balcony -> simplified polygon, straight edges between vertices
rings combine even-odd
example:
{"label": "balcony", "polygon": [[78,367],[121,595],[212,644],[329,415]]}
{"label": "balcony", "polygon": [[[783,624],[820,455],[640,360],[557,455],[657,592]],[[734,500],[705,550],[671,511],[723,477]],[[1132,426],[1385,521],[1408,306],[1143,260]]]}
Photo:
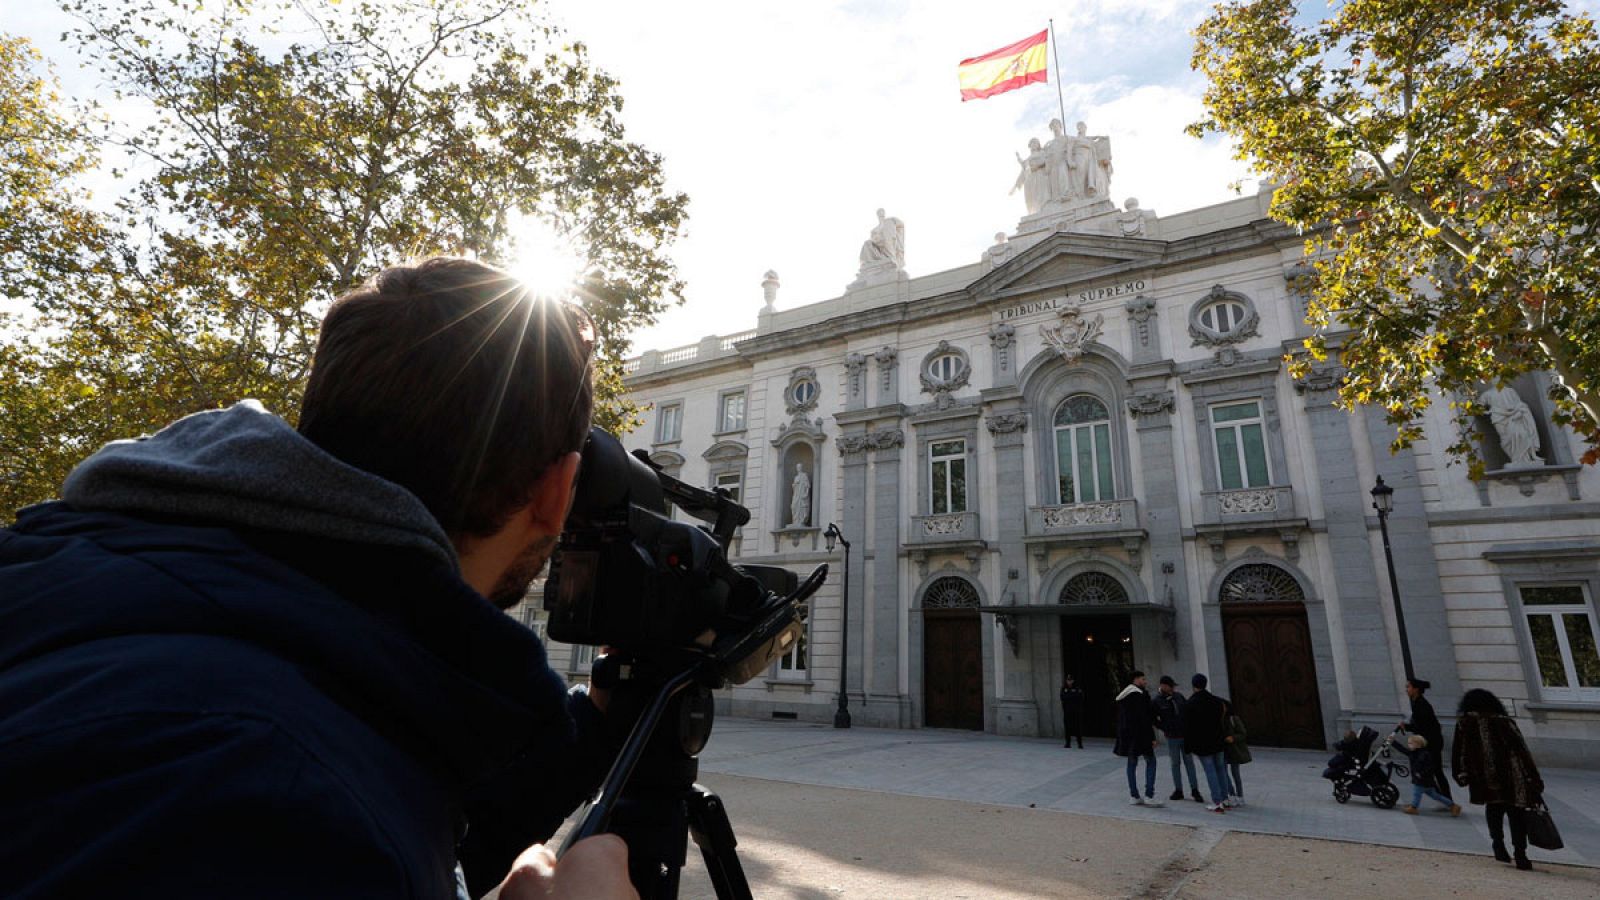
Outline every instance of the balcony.
{"label": "balcony", "polygon": [[1148,534],[1140,522],[1137,500],[1127,499],[1060,505],[1028,507],[1024,542],[1032,546],[1031,551],[1043,575],[1050,547],[1095,546],[1121,546],[1128,554],[1130,562],[1136,571],[1141,567],[1142,550]]}
{"label": "balcony", "polygon": [[980,541],[978,513],[964,512],[918,516],[913,516],[908,544],[914,546],[931,546],[957,544]]}
{"label": "balcony", "polygon": [[1202,492],[1202,510],[1194,531],[1210,542],[1215,560],[1223,561],[1223,543],[1229,536],[1265,533],[1276,533],[1284,543],[1286,555],[1292,560],[1297,559],[1299,534],[1308,526],[1307,520],[1297,513],[1294,491],[1289,485],[1268,487],[1207,491]]}

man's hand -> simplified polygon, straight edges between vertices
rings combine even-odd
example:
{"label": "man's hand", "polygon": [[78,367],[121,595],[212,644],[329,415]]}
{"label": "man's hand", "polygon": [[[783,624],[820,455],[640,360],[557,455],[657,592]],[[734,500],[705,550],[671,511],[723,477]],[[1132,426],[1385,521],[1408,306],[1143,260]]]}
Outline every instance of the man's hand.
{"label": "man's hand", "polygon": [[499,900],[570,900],[577,897],[586,900],[638,900],[638,895],[628,878],[627,862],[628,852],[625,842],[615,835],[602,834],[577,842],[559,861],[546,845],[534,845],[520,855],[495,893]]}

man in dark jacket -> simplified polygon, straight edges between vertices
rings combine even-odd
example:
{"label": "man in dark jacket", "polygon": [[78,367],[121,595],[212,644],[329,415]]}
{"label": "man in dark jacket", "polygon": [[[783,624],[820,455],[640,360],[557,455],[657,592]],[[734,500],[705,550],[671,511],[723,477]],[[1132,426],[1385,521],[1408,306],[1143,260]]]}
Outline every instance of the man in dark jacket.
{"label": "man in dark jacket", "polygon": [[1218,813],[1225,812],[1225,801],[1228,795],[1228,784],[1224,758],[1225,736],[1224,719],[1226,711],[1224,703],[1207,690],[1208,679],[1204,674],[1196,673],[1191,680],[1193,690],[1182,711],[1182,724],[1186,749],[1199,761],[1205,774],[1212,801],[1206,809]]}
{"label": "man in dark jacket", "polygon": [[1449,780],[1444,771],[1442,759],[1444,741],[1442,727],[1429,700],[1425,696],[1425,692],[1431,687],[1431,683],[1423,679],[1413,678],[1407,681],[1405,689],[1412,708],[1411,721],[1401,723],[1401,727],[1407,731],[1420,735],[1425,739],[1424,754],[1429,758],[1431,778],[1427,785],[1433,788],[1447,798],[1452,798]]}
{"label": "man in dark jacket", "polygon": [[[1126,771],[1132,805],[1163,806],[1162,802],[1155,797],[1155,764],[1154,747],[1156,743],[1151,702],[1146,692],[1146,678],[1143,672],[1133,671],[1130,683],[1116,697],[1117,727],[1114,754],[1127,758]],[[1140,758],[1146,761],[1146,777],[1143,800],[1140,796],[1137,778],[1137,765]]]}
{"label": "man in dark jacket", "polygon": [[[508,275],[462,259],[389,269],[333,306],[325,319],[297,430],[251,401],[183,418],[150,438],[112,443],[80,465],[63,485],[63,500],[26,508],[0,536],[0,830],[0,896],[288,897],[293,896],[455,897],[458,861],[474,896],[500,883],[525,847],[547,839],[601,776],[609,752],[597,726],[599,697],[567,692],[534,634],[504,614],[544,565],[565,518],[591,410],[587,317],[531,295]],[[525,855],[501,896],[544,896],[544,887],[581,881],[586,896],[629,897],[625,846],[610,836],[566,855],[552,874],[548,852]]]}
{"label": "man in dark jacket", "polygon": [[1203,802],[1199,789],[1192,756],[1187,752],[1182,729],[1182,712],[1185,702],[1184,696],[1177,692],[1175,680],[1166,674],[1159,679],[1158,691],[1153,701],[1155,724],[1166,739],[1172,776],[1174,781],[1174,789],[1169,799],[1179,801],[1184,799],[1181,764],[1187,771],[1192,797],[1197,802]]}
{"label": "man in dark jacket", "polygon": [[1079,749],[1083,749],[1083,713],[1084,695],[1082,689],[1076,686],[1073,674],[1066,674],[1060,693],[1060,697],[1064,726],[1064,747],[1070,747],[1075,736]]}

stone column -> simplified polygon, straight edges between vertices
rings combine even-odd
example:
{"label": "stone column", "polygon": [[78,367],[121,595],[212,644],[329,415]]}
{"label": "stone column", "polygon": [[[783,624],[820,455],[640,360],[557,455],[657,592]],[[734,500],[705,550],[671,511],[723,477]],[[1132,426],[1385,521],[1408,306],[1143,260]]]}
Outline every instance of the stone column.
{"label": "stone column", "polygon": [[[1019,398],[992,404],[985,424],[993,436],[997,518],[995,534],[999,549],[1001,596],[993,602],[1000,604],[1029,605],[1031,592],[1028,560],[1024,542],[1026,509],[1024,447],[1027,419]],[[1015,624],[1020,631],[1016,656],[1006,642],[1001,652],[1006,654],[1000,700],[994,702],[992,730],[999,734],[1034,736],[1058,730],[1047,727],[1042,731],[1037,696],[1055,696],[1037,689],[1037,678],[1050,679],[1048,670],[1036,672],[1033,648],[1038,642],[1029,638],[1037,628],[1054,626],[1054,617],[1019,616]],[[985,632],[983,639],[990,642],[994,635]]]}
{"label": "stone column", "polygon": [[[1393,679],[1393,652],[1388,637],[1377,574],[1384,561],[1373,559],[1367,524],[1371,500],[1369,486],[1360,482],[1349,415],[1333,405],[1340,377],[1336,370],[1324,367],[1295,384],[1305,400],[1312,446],[1315,450],[1316,471],[1322,493],[1329,548],[1335,574],[1334,584],[1328,586],[1329,592],[1336,591],[1347,651],[1346,658],[1352,689],[1353,712],[1364,715],[1394,709],[1398,687]],[[1336,607],[1332,596],[1325,598],[1325,610]],[[1349,719],[1347,710],[1340,718]]]}
{"label": "stone column", "polygon": [[1017,356],[1020,350],[1016,338],[1014,325],[1006,323],[996,323],[989,328],[988,335],[991,342],[992,356],[993,387],[1015,386],[1017,377]]}
{"label": "stone column", "polygon": [[863,428],[840,436],[839,445],[842,464],[843,510],[840,525],[845,537],[852,545],[852,562],[848,590],[848,658],[841,660],[846,672],[846,692],[855,708],[860,708],[860,699],[865,694],[862,665],[867,649],[864,642],[866,615],[866,571],[868,550],[874,545],[868,540],[867,526],[868,456],[869,440]]}
{"label": "stone column", "polygon": [[[1460,697],[1461,690],[1452,636],[1449,628],[1433,541],[1420,488],[1415,457],[1410,449],[1395,456],[1388,450],[1397,433],[1378,407],[1366,406],[1364,410],[1376,473],[1393,489],[1393,510],[1386,519],[1414,670],[1418,678],[1431,682],[1430,695],[1443,716],[1449,716]],[[1380,558],[1375,564],[1387,580],[1386,562]]]}
{"label": "stone column", "polygon": [[871,620],[870,645],[862,647],[869,655],[869,671],[867,675],[866,724],[894,727],[909,727],[909,698],[900,691],[899,681],[901,592],[900,588],[901,460],[905,437],[901,428],[891,426],[876,429],[868,436],[873,452],[873,488],[875,492],[872,536],[874,589],[866,614]]}
{"label": "stone column", "polygon": [[846,410],[857,410],[865,408],[867,401],[867,359],[862,353],[852,352],[846,356],[845,363],[847,384],[846,389]]}
{"label": "stone column", "polygon": [[898,353],[895,348],[884,346],[873,354],[877,369],[876,392],[876,406],[888,406],[898,403]]}
{"label": "stone column", "polygon": [[1159,623],[1163,632],[1172,629],[1177,638],[1170,644],[1163,633],[1163,654],[1172,654],[1178,673],[1197,671],[1195,648],[1189,639],[1198,607],[1186,593],[1188,582],[1179,509],[1178,464],[1172,422],[1176,394],[1162,386],[1164,379],[1132,394],[1127,402],[1128,410],[1135,420],[1139,452],[1138,461],[1145,482],[1141,511],[1149,542],[1146,555],[1153,570],[1153,603],[1172,606],[1173,619]]}

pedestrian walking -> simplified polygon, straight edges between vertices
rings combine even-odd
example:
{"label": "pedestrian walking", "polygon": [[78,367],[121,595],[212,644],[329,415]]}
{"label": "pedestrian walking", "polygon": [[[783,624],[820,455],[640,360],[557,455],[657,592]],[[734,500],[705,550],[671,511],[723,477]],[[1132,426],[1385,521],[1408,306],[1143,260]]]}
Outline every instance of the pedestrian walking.
{"label": "pedestrian walking", "polygon": [[1429,700],[1424,695],[1431,686],[1429,681],[1418,678],[1408,679],[1405,689],[1412,708],[1411,721],[1401,723],[1401,727],[1408,732],[1422,736],[1425,740],[1426,751],[1429,755],[1434,779],[1432,785],[1439,793],[1451,798],[1452,792],[1442,762],[1444,743],[1442,727]]}
{"label": "pedestrian walking", "polygon": [[[1543,781],[1519,729],[1497,697],[1487,690],[1475,689],[1466,692],[1460,702],[1453,744],[1452,773],[1457,784],[1468,788],[1470,803],[1485,806],[1494,857],[1501,862],[1515,862],[1517,869],[1528,870],[1532,867],[1526,855],[1527,829],[1524,811],[1542,806]],[[1509,819],[1514,856],[1507,853],[1504,838],[1504,822]]]}
{"label": "pedestrian walking", "polygon": [[1166,674],[1159,679],[1158,691],[1153,703],[1156,726],[1165,737],[1174,787],[1169,799],[1180,802],[1184,797],[1182,773],[1186,768],[1192,799],[1197,802],[1204,802],[1199,789],[1193,757],[1187,752],[1182,729],[1182,711],[1185,698],[1178,692],[1175,680]]}
{"label": "pedestrian walking", "polygon": [[[1117,733],[1114,754],[1127,758],[1126,771],[1132,805],[1164,806],[1155,796],[1155,761],[1154,748],[1156,744],[1152,703],[1146,691],[1146,678],[1143,672],[1133,671],[1130,683],[1117,695]],[[1141,798],[1137,778],[1138,761],[1142,758],[1146,761],[1146,775],[1143,800]]]}
{"label": "pedestrian walking", "polygon": [[1401,748],[1408,756],[1413,790],[1412,802],[1401,809],[1405,814],[1418,815],[1421,798],[1425,795],[1447,807],[1452,816],[1459,816],[1462,808],[1450,798],[1437,791],[1433,786],[1436,772],[1433,768],[1432,758],[1434,754],[1429,752],[1426,739],[1421,734],[1412,734],[1407,739],[1405,747]]}
{"label": "pedestrian walking", "polygon": [[1084,694],[1081,688],[1077,687],[1073,675],[1069,673],[1065,675],[1060,692],[1060,699],[1063,717],[1064,735],[1064,747],[1071,747],[1073,738],[1076,737],[1078,748],[1083,749],[1083,722]]}
{"label": "pedestrian walking", "polygon": [[1252,758],[1247,741],[1247,732],[1241,717],[1236,712],[1228,700],[1219,698],[1223,704],[1225,712],[1224,727],[1224,756],[1231,776],[1230,791],[1231,795],[1225,803],[1232,807],[1241,807],[1245,805],[1240,767],[1251,762]]}
{"label": "pedestrian walking", "polygon": [[1203,673],[1196,673],[1190,681],[1194,689],[1184,705],[1182,720],[1186,746],[1199,763],[1205,773],[1212,803],[1207,808],[1211,812],[1223,813],[1228,795],[1226,764],[1224,759],[1225,737],[1224,719],[1226,711],[1222,701],[1207,690],[1208,679]]}

